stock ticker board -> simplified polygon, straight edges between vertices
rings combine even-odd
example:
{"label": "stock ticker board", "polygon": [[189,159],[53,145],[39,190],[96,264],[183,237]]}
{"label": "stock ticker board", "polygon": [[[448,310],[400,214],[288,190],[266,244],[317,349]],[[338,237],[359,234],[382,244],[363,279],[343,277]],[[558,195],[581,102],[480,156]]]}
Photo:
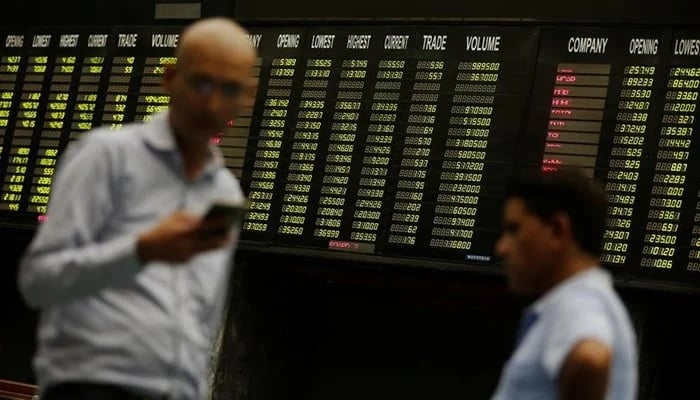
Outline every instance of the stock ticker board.
{"label": "stock ticker board", "polygon": [[[700,285],[700,145],[694,133],[700,90],[700,31],[584,27],[391,25],[387,26],[250,26],[250,41],[260,55],[254,72],[259,81],[255,104],[231,120],[228,128],[214,138],[252,203],[241,230],[244,242],[270,247],[377,256],[376,260],[425,260],[452,265],[495,266],[493,246],[500,229],[500,215],[506,181],[518,171],[530,169],[554,170],[565,165],[579,166],[604,185],[611,199],[600,261],[622,276]],[[117,131],[127,122],[152,119],[152,114],[167,109],[169,98],[158,85],[165,65],[173,63],[180,27],[110,27],[102,29],[64,28],[0,32],[0,180],[0,219],[7,224],[36,224],[45,214],[57,161],[67,145],[88,130],[101,125]]]}

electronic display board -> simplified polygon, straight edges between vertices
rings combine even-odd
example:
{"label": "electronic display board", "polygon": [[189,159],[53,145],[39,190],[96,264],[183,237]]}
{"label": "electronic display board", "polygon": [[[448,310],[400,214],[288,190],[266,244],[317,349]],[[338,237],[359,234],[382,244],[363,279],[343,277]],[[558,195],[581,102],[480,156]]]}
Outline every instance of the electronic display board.
{"label": "electronic display board", "polygon": [[[440,25],[376,24],[370,25],[298,24],[291,26],[250,26],[249,40],[259,53],[252,78],[258,83],[254,99],[211,141],[222,149],[227,167],[238,176],[252,206],[242,225],[242,242],[284,251],[313,250],[318,254],[371,257],[376,261],[400,260],[448,267],[475,266],[499,268],[492,248],[500,230],[500,215],[507,178],[527,169],[550,171],[565,165],[579,166],[605,186],[610,200],[600,261],[619,276],[631,279],[700,285],[700,158],[694,133],[700,92],[700,31],[665,28],[540,27],[532,25]],[[166,109],[170,98],[161,85],[162,72],[174,62],[181,27],[137,27],[5,29],[0,32],[0,222],[29,225],[41,222],[49,199],[53,173],[65,146],[98,125],[117,131],[127,122],[148,120]]]}
{"label": "electronic display board", "polygon": [[664,73],[670,39],[668,34],[658,30],[553,29],[542,31],[538,64],[529,118],[530,123],[522,138],[519,162],[535,166],[545,171],[554,170],[563,165],[580,167],[605,186],[610,201],[602,248],[601,262],[619,269],[639,263],[639,255],[635,253],[641,246],[641,230],[637,228],[645,223],[644,200],[651,187],[645,179],[651,166],[664,91]]}
{"label": "electronic display board", "polygon": [[518,130],[529,98],[531,76],[536,60],[531,56],[537,45],[537,31],[525,28],[396,27],[373,27],[290,29],[266,30],[258,39],[263,62],[252,134],[242,181],[253,203],[243,228],[243,238],[325,250],[486,263],[492,262],[491,249],[500,226],[500,202],[506,177],[511,173]]}

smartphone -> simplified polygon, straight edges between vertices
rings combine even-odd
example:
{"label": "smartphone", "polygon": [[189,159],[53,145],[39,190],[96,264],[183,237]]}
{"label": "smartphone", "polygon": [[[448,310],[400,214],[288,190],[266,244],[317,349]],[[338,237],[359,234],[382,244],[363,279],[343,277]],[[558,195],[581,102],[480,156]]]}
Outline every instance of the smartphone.
{"label": "smartphone", "polygon": [[203,219],[219,220],[224,219],[226,222],[226,228],[211,233],[215,234],[224,234],[235,225],[242,225],[242,221],[248,209],[248,202],[233,202],[215,201],[204,215]]}

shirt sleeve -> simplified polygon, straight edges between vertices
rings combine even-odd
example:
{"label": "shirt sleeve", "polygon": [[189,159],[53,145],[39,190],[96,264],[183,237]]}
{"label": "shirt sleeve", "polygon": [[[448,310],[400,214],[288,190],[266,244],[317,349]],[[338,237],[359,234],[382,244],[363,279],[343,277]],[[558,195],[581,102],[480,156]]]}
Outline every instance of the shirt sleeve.
{"label": "shirt sleeve", "polygon": [[19,280],[20,291],[28,304],[33,307],[42,308],[92,294],[109,285],[116,285],[131,279],[140,269],[140,262],[137,256],[135,235],[127,235],[103,241],[98,237],[113,215],[118,201],[117,192],[118,177],[116,173],[118,160],[116,152],[108,147],[110,141],[97,137],[88,136],[81,142],[74,142],[62,158],[53,181],[46,222],[41,224],[34,238],[20,261]]}
{"label": "shirt sleeve", "polygon": [[542,363],[546,372],[553,380],[557,378],[566,358],[576,344],[583,340],[596,340],[612,348],[613,340],[613,331],[611,322],[605,312],[603,303],[596,297],[594,292],[586,295],[568,298],[560,303],[554,316],[549,325],[547,339],[544,344]]}

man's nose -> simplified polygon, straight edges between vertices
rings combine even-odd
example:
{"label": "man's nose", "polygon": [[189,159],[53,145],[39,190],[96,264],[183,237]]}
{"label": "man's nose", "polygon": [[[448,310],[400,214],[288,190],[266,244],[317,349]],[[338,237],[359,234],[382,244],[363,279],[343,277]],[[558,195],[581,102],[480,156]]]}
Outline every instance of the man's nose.
{"label": "man's nose", "polygon": [[206,102],[206,107],[208,112],[215,115],[221,112],[224,106],[224,100],[222,95],[219,90],[215,90],[207,97]]}
{"label": "man's nose", "polygon": [[502,236],[500,236],[497,241],[494,248],[496,255],[500,256],[500,257],[504,256],[507,250],[507,246],[505,238]]}

